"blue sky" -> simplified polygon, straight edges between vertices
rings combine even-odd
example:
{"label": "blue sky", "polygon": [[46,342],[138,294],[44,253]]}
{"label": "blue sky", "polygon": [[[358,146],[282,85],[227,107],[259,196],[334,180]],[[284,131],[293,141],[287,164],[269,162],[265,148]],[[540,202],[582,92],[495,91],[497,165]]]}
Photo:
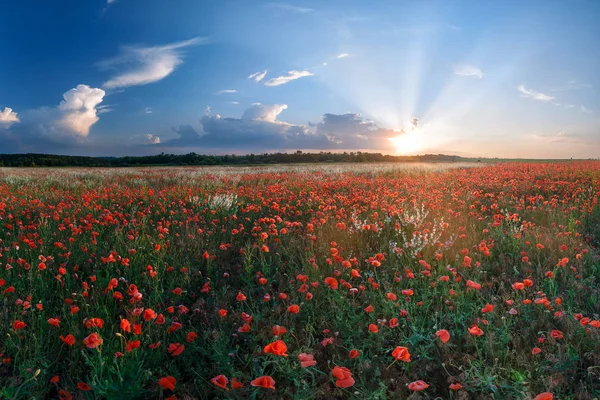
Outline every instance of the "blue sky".
{"label": "blue sky", "polygon": [[271,151],[372,151],[393,154],[442,153],[469,156],[552,158],[587,158],[600,156],[600,56],[597,40],[600,36],[600,1],[357,1],[149,0],[21,0],[0,5],[0,34],[3,39],[0,62],[0,153],[33,152],[86,155],[141,155],[163,153],[243,153]]}

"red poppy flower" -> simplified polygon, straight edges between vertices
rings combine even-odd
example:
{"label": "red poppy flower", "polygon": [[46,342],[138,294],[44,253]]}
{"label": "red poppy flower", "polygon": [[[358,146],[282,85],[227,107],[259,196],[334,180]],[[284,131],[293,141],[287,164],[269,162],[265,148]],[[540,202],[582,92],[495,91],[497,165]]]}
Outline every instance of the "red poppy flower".
{"label": "red poppy flower", "polygon": [[75,342],[75,339],[73,335],[71,334],[69,334],[65,337],[61,335],[59,337],[63,343],[64,343],[70,346],[73,346]]}
{"label": "red poppy flower", "polygon": [[475,336],[481,336],[485,333],[475,324],[468,328],[468,332],[472,335]]}
{"label": "red poppy flower", "polygon": [[349,353],[349,357],[353,359],[358,358],[360,354],[358,350],[354,349],[352,349]]}
{"label": "red poppy flower", "polygon": [[426,381],[420,380],[416,380],[418,381],[411,382],[408,386],[409,390],[414,391],[421,391],[427,389],[430,385],[425,382]]}
{"label": "red poppy flower", "polygon": [[411,356],[407,347],[397,346],[392,353],[392,356],[397,360],[399,360],[405,362],[409,362],[411,361],[410,356]]}
{"label": "red poppy flower", "polygon": [[158,380],[158,384],[164,389],[168,389],[169,390],[174,391],[176,383],[176,379],[172,376],[168,376],[161,378]]}
{"label": "red poppy flower", "polygon": [[275,342],[271,343],[264,347],[264,349],[263,349],[265,353],[269,353],[274,355],[287,357],[288,356],[287,351],[287,347],[285,343],[281,340],[276,340]]}
{"label": "red poppy flower", "polygon": [[229,381],[225,375],[219,375],[211,379],[211,382],[216,386],[223,389],[228,390],[227,385],[229,382]]}
{"label": "red poppy flower", "polygon": [[261,376],[251,381],[251,385],[255,387],[259,387],[269,389],[275,390],[275,380],[270,376]]}
{"label": "red poppy flower", "polygon": [[287,329],[285,327],[278,325],[274,325],[273,328],[273,334],[276,336],[280,336],[286,333],[287,333]]}
{"label": "red poppy flower", "polygon": [[332,371],[332,375],[336,378],[336,387],[346,388],[350,387],[354,385],[355,381],[352,376],[352,374],[350,370],[344,367],[335,366]]}
{"label": "red poppy flower", "polygon": [[447,330],[443,329],[436,331],[436,336],[440,339],[442,343],[447,343],[450,339],[450,334]]}
{"label": "red poppy flower", "polygon": [[103,340],[98,334],[94,333],[90,334],[90,335],[83,339],[83,343],[89,348],[96,348],[102,345],[103,341]]}
{"label": "red poppy flower", "polygon": [[311,354],[302,353],[298,355],[299,362],[300,360],[302,368],[305,368],[316,365],[318,363],[314,360],[314,356]]}
{"label": "red poppy flower", "polygon": [[179,355],[184,351],[185,347],[183,344],[177,343],[170,343],[168,347],[168,351],[170,354],[170,355],[174,357]]}

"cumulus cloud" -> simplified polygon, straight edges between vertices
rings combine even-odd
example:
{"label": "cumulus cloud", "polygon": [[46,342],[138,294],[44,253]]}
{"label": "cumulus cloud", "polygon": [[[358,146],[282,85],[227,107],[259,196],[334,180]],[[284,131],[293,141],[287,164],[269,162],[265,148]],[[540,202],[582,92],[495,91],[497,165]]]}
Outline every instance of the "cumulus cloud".
{"label": "cumulus cloud", "polygon": [[248,79],[252,79],[256,82],[260,82],[267,74],[267,70],[263,70],[265,71],[259,71],[252,74],[248,77]]}
{"label": "cumulus cloud", "polygon": [[219,94],[226,94],[237,93],[237,90],[233,89],[226,89],[222,90],[216,93]]}
{"label": "cumulus cloud", "polygon": [[277,117],[280,113],[288,108],[287,104],[283,104],[265,105],[260,103],[256,103],[247,109],[246,109],[241,118],[243,120],[258,120],[271,122],[275,122]]}
{"label": "cumulus cloud", "polygon": [[[63,100],[56,107],[42,107],[35,109],[23,111],[18,117],[20,123],[4,130],[0,138],[0,147],[4,149],[13,149],[13,151],[42,151],[46,152],[59,151],[83,144],[88,136],[91,128],[99,119],[100,105],[105,94],[104,90],[81,84],[63,94]],[[14,121],[14,116],[9,112],[10,119]]]}
{"label": "cumulus cloud", "polygon": [[170,75],[183,61],[182,49],[203,42],[205,39],[197,37],[189,40],[173,43],[162,46],[148,47],[135,47],[137,46],[124,47],[120,56],[114,58],[100,63],[99,66],[106,69],[117,69],[125,67],[125,71],[118,73],[103,84],[104,88],[111,89],[122,88],[139,85],[143,85],[159,81]]}
{"label": "cumulus cloud", "polygon": [[160,144],[161,142],[160,138],[161,137],[150,134],[146,134],[145,137],[145,142],[143,142],[147,145]]}
{"label": "cumulus cloud", "polygon": [[482,79],[483,77],[483,72],[478,68],[474,66],[465,64],[460,64],[462,65],[455,65],[453,71],[455,75],[475,77],[475,78]]}
{"label": "cumulus cloud", "polygon": [[541,101],[550,101],[555,99],[555,97],[544,94],[543,93],[532,90],[526,89],[523,85],[519,85],[517,89],[521,93],[521,97],[529,98]]}
{"label": "cumulus cloud", "polygon": [[277,86],[285,84],[289,82],[303,77],[312,76],[313,74],[308,71],[299,71],[293,70],[288,72],[288,75],[284,76],[281,76],[267,80],[265,83],[266,86]]}
{"label": "cumulus cloud", "polygon": [[5,106],[4,111],[0,111],[0,128],[4,127],[7,128],[11,126],[11,125],[15,123],[20,122],[20,120],[16,112],[15,112],[10,108]]}
{"label": "cumulus cloud", "polygon": [[97,106],[102,102],[105,95],[105,91],[98,88],[92,88],[89,86],[80,84],[75,88],[70,90],[63,95],[64,100],[59,104],[58,109],[60,116],[56,122],[57,126],[62,127],[66,132],[84,137],[88,136],[91,126],[99,120]]}

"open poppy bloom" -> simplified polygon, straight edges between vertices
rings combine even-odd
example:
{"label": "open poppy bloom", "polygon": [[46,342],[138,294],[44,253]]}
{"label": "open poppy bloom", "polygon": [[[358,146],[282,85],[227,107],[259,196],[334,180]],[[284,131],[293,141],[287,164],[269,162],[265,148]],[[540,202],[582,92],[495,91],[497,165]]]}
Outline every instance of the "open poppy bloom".
{"label": "open poppy bloom", "polygon": [[338,280],[332,277],[328,277],[324,279],[325,284],[331,289],[333,290],[337,290],[338,288]]}
{"label": "open poppy bloom", "polygon": [[276,336],[280,336],[286,333],[287,333],[287,329],[285,327],[278,325],[274,325],[273,328],[273,334]]}
{"label": "open poppy bloom", "polygon": [[475,336],[481,336],[485,333],[475,324],[468,328],[468,332],[472,335]]}
{"label": "open poppy bloom", "polygon": [[442,343],[447,343],[450,339],[450,334],[447,330],[443,329],[436,331],[436,336],[439,338]]}
{"label": "open poppy bloom", "polygon": [[89,348],[96,348],[103,344],[103,339],[97,334],[96,333],[92,333],[84,339],[83,338],[83,343]]}
{"label": "open poppy bloom", "polygon": [[211,379],[211,383],[212,383],[216,386],[223,389],[228,390],[227,385],[229,382],[229,381],[225,375],[219,375]]}
{"label": "open poppy bloom", "polygon": [[454,391],[460,390],[462,387],[462,385],[461,384],[457,382],[449,385],[449,389],[450,389]]}
{"label": "open poppy bloom", "polygon": [[555,339],[563,339],[563,333],[561,331],[557,330],[553,330],[552,332],[551,330],[550,336]]}
{"label": "open poppy bloom", "polygon": [[298,355],[299,362],[300,360],[301,364],[301,365],[304,369],[305,368],[316,365],[318,363],[314,360],[314,356],[312,354],[302,353]]}
{"label": "open poppy bloom", "polygon": [[554,398],[552,393],[550,392],[544,392],[539,394],[533,399],[536,400],[553,400]]}
{"label": "open poppy bloom", "polygon": [[251,381],[251,385],[255,387],[260,387],[262,388],[275,390],[275,380],[270,376],[261,376]]}
{"label": "open poppy bloom", "polygon": [[158,379],[158,383],[162,388],[167,389],[173,391],[175,388],[176,383],[176,379],[172,376],[168,376]]}
{"label": "open poppy bloom", "polygon": [[471,280],[468,280],[466,284],[467,284],[468,287],[476,290],[480,290],[481,288],[481,284],[475,282]]}
{"label": "open poppy bloom", "polygon": [[174,357],[179,355],[184,351],[185,347],[183,344],[177,343],[171,343],[170,345],[169,343],[168,350],[169,354]]}
{"label": "open poppy bloom", "polygon": [[414,391],[421,391],[427,389],[430,385],[425,382],[426,381],[420,380],[416,380],[418,381],[411,382],[408,386],[409,390]]}
{"label": "open poppy bloom", "polygon": [[352,374],[350,370],[344,367],[337,366],[332,370],[332,374],[336,379],[336,387],[346,388],[350,387],[354,385],[355,381],[352,376]]}
{"label": "open poppy bloom", "polygon": [[73,346],[75,342],[75,339],[73,335],[71,334],[69,334],[65,337],[61,335],[59,337],[63,343],[64,343],[70,346]]}
{"label": "open poppy bloom", "polygon": [[392,353],[392,356],[397,360],[399,360],[405,362],[409,362],[411,361],[410,356],[411,356],[407,347],[397,346]]}
{"label": "open poppy bloom", "polygon": [[288,356],[287,351],[287,347],[285,343],[281,340],[275,340],[277,341],[271,343],[264,347],[264,349],[263,349],[265,353],[269,353],[274,355],[287,357]]}

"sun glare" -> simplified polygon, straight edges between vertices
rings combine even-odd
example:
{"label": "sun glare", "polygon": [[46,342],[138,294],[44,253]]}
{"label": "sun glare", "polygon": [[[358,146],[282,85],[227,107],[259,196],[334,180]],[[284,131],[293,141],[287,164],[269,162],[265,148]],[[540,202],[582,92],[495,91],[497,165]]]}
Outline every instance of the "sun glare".
{"label": "sun glare", "polygon": [[418,153],[423,148],[423,144],[419,136],[414,132],[409,132],[395,137],[389,138],[398,154],[409,155]]}

